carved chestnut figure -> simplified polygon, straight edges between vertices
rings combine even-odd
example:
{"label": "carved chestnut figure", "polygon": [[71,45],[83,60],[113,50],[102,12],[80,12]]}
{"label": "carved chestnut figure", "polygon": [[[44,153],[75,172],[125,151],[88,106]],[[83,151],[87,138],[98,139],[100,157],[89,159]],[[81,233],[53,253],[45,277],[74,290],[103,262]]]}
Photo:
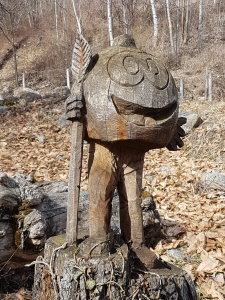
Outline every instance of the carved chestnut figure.
{"label": "carved chestnut figure", "polygon": [[106,240],[110,230],[111,204],[114,191],[117,187],[120,201],[120,218],[121,234],[126,242],[132,241],[134,250],[144,264],[149,267],[155,267],[156,258],[153,254],[151,259],[149,255],[149,251],[144,245],[144,239],[141,206],[142,175],[145,152],[151,149],[166,147],[172,150],[176,150],[177,146],[183,146],[180,137],[183,133],[178,120],[178,98],[176,86],[172,77],[163,64],[151,55],[137,49],[134,41],[128,34],[115,38],[113,46],[102,51],[91,60],[86,74],[79,87],[76,82],[72,90],[80,92],[74,93],[73,98],[69,98],[67,102],[67,112],[69,118],[74,107],[77,116],[77,111],[80,106],[81,97],[85,108],[85,136],[90,143],[89,168],[89,240],[91,245]]}

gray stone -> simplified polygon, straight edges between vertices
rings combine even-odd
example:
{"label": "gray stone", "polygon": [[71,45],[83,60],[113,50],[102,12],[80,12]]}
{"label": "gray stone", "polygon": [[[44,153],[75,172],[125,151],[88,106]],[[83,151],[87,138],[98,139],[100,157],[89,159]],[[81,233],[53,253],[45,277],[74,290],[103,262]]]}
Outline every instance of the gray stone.
{"label": "gray stone", "polygon": [[160,168],[159,171],[159,172],[166,173],[167,173],[168,175],[172,173],[171,172],[170,168],[166,167],[165,168],[164,166]]}
{"label": "gray stone", "polygon": [[220,173],[220,170],[218,169],[214,169],[210,172],[202,175],[201,179],[202,183],[206,186],[216,185],[220,187],[225,188],[225,173]]}
{"label": "gray stone", "polygon": [[0,115],[3,114],[9,110],[9,107],[5,106],[0,106]]}
{"label": "gray stone", "polygon": [[9,220],[10,218],[10,213],[14,211],[17,207],[20,201],[20,192],[18,183],[14,182],[16,181],[14,180],[9,177],[4,173],[0,172],[0,219],[2,219],[4,215],[6,219],[6,215]]}
{"label": "gray stone", "polygon": [[185,120],[187,120],[185,124],[181,126],[185,132],[185,134],[188,134],[193,128],[197,128],[203,121],[199,115],[195,113],[185,112],[180,112],[179,114],[179,118],[182,117],[187,119]]}
{"label": "gray stone", "polygon": [[19,186],[20,192],[20,198],[22,201],[25,200],[27,204],[25,204],[29,207],[32,207],[42,203],[44,196],[42,192],[41,192],[36,184],[32,184],[27,178],[26,176],[21,174],[18,174],[13,177],[13,178]]}
{"label": "gray stone", "polygon": [[66,86],[60,86],[62,87],[57,87],[51,91],[51,94],[52,96],[60,98],[61,97],[67,97],[70,93],[70,91],[68,87]]}
{"label": "gray stone", "polygon": [[177,249],[170,249],[166,251],[167,255],[171,257],[177,261],[181,261],[190,262],[190,257],[186,254],[184,254],[181,250]]}
{"label": "gray stone", "polygon": [[24,99],[19,99],[19,101],[18,101],[20,105],[25,106],[27,105],[27,101]]}
{"label": "gray stone", "polygon": [[46,137],[44,136],[40,136],[36,133],[31,134],[35,136],[36,136],[39,141],[39,142],[44,143],[46,141]]}
{"label": "gray stone", "polygon": [[62,127],[69,126],[70,122],[70,121],[67,120],[65,114],[64,114],[60,116],[57,123],[57,127]]}
{"label": "gray stone", "polygon": [[46,137],[44,136],[38,136],[38,140],[42,143],[44,143],[46,141]]}
{"label": "gray stone", "polygon": [[151,181],[152,181],[153,176],[149,175],[147,175],[146,174],[145,179],[150,182]]}
{"label": "gray stone", "polygon": [[4,86],[3,88],[3,92],[6,93],[10,92],[9,91],[9,86]]}
{"label": "gray stone", "polygon": [[17,97],[19,99],[24,99],[28,102],[31,102],[42,98],[42,97],[38,92],[28,88],[19,88],[15,90],[14,91],[14,97]]}
{"label": "gray stone", "polygon": [[219,163],[223,163],[223,161],[221,157],[219,156],[214,160]]}
{"label": "gray stone", "polygon": [[60,161],[64,161],[65,160],[64,157],[63,157],[60,155],[59,154],[56,158],[56,160]]}

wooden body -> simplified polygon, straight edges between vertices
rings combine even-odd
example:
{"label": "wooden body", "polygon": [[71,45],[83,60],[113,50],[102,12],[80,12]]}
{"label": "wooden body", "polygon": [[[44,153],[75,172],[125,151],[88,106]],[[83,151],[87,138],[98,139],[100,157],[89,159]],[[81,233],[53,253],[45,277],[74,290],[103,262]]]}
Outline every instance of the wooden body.
{"label": "wooden body", "polygon": [[84,95],[87,111],[86,117],[87,121],[87,133],[89,138],[94,140],[107,142],[126,141],[131,147],[145,150],[166,147],[174,133],[178,115],[178,96],[176,87],[173,79],[162,63],[151,55],[139,50],[133,46],[126,47],[119,44],[106,49],[99,54],[92,69],[88,74],[84,82]]}
{"label": "wooden body", "polygon": [[[142,177],[144,157],[145,152],[151,149],[166,147],[177,136],[178,107],[178,93],[173,79],[171,75],[160,61],[151,55],[137,49],[134,41],[128,34],[115,39],[113,46],[106,49],[93,58],[86,77],[83,83],[83,92],[86,108],[86,135],[91,145],[91,152],[89,158],[89,236],[94,242],[106,240],[111,229],[110,224],[112,195],[117,187],[120,200],[120,220],[121,234],[126,242],[131,241],[136,248],[142,247],[140,255],[145,259],[144,240],[141,206]],[[172,143],[176,147],[176,141]]]}
{"label": "wooden body", "polygon": [[70,165],[69,176],[68,189],[67,220],[66,237],[66,241],[69,245],[76,244],[77,238],[78,216],[78,210],[80,190],[81,171],[82,165],[83,140],[83,122],[78,120],[72,122],[71,131],[72,132],[71,139],[71,146]]}
{"label": "wooden body", "polygon": [[[33,299],[41,299],[45,297],[59,299],[132,299],[171,299],[196,300],[196,294],[193,282],[185,272],[160,260],[145,245],[142,217],[141,198],[144,155],[148,150],[167,146],[174,150],[182,143],[180,139],[181,132],[179,129],[177,91],[172,77],[162,64],[150,55],[136,49],[134,41],[130,37],[125,35],[115,40],[114,45],[100,53],[89,65],[87,75],[82,82],[83,100],[80,93],[74,93],[75,97],[67,100],[67,111],[69,118],[73,113],[74,108],[79,115],[79,109],[83,105],[78,101],[85,100],[86,112],[85,116],[86,136],[90,143],[90,149],[88,166],[89,178],[88,188],[89,192],[89,237],[76,246],[77,213],[75,193],[79,185],[80,159],[74,159],[75,153],[71,153],[70,178],[71,197],[69,199],[66,241],[74,244],[65,249],[65,237],[57,237],[49,239],[46,244],[44,261],[39,258],[36,262],[35,281],[33,292]],[[119,196],[120,225],[121,237],[111,232],[110,222],[112,209],[112,200],[116,188]],[[78,127],[74,129],[76,143],[71,145],[73,151],[79,147],[82,137],[78,135]]]}

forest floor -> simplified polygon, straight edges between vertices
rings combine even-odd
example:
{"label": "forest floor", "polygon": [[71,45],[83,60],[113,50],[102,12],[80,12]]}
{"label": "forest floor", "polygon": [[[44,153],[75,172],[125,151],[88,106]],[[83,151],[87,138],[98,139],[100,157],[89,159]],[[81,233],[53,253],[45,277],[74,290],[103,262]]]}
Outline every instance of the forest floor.
{"label": "forest floor", "polygon": [[[154,249],[155,253],[164,260],[180,266],[188,272],[196,284],[198,299],[217,299],[221,300],[225,298],[224,272],[225,268],[225,190],[218,186],[207,184],[201,180],[202,175],[214,169],[218,169],[225,174],[225,102],[219,101],[211,102],[182,100],[179,111],[197,112],[204,122],[184,138],[184,147],[176,152],[171,152],[166,149],[153,150],[146,153],[143,178],[143,192],[152,194],[161,217],[167,225],[162,232],[163,237]],[[0,122],[0,171],[4,172],[11,176],[17,173],[28,174],[33,173],[36,181],[67,181],[70,150],[70,131],[68,126],[61,128],[57,127],[57,121],[62,112],[62,103],[53,103],[49,100],[39,100],[26,106],[18,105],[12,106],[9,112],[2,116]],[[88,148],[86,144],[83,159],[82,182],[81,186],[83,191],[87,189],[87,164]],[[22,287],[18,292],[7,296],[3,299],[31,299],[29,291]],[[185,259],[177,260],[168,255],[168,249],[177,249],[184,254]]]}

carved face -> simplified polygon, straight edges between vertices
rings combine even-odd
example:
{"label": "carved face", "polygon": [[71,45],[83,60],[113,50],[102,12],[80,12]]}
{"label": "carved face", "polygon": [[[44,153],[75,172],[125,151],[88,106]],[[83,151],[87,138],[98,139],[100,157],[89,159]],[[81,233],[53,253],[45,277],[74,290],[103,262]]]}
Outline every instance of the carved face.
{"label": "carved face", "polygon": [[93,68],[89,73],[84,82],[84,93],[87,109],[87,131],[90,138],[107,142],[123,141],[134,146],[145,145],[150,149],[163,147],[167,145],[173,133],[175,125],[177,121],[178,109],[177,90],[173,78],[160,61],[156,59],[151,55],[132,47],[113,46],[100,53],[97,61]]}

